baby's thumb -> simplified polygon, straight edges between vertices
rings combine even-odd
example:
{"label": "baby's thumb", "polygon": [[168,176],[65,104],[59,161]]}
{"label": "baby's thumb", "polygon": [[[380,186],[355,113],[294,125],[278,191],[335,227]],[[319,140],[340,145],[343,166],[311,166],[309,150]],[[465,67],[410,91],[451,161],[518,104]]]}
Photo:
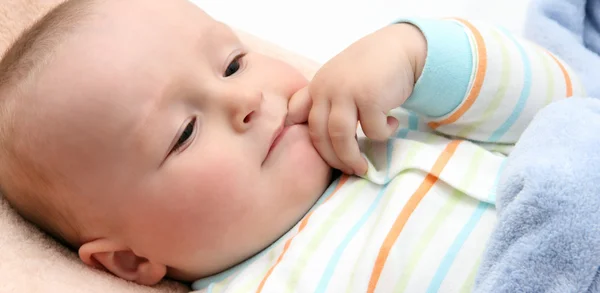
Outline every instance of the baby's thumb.
{"label": "baby's thumb", "polygon": [[307,122],[312,105],[312,101],[308,89],[308,85],[295,93],[290,99],[288,105],[288,114],[286,120],[286,125],[301,124]]}
{"label": "baby's thumb", "polygon": [[390,133],[390,135],[393,135],[397,130],[399,126],[399,121],[395,117],[389,116],[387,118],[387,124],[388,130]]}

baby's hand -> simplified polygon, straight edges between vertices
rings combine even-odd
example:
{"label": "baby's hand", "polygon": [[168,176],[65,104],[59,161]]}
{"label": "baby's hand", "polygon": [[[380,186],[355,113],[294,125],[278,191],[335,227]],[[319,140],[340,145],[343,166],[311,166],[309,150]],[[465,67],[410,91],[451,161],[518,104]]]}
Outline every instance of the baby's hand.
{"label": "baby's hand", "polygon": [[297,123],[308,121],[311,138],[317,150],[329,165],[348,174],[364,175],[367,170],[367,162],[361,155],[356,138],[357,125],[359,121],[366,136],[374,140],[386,140],[398,126],[398,120],[387,116],[389,111],[402,105],[412,92],[413,86],[422,71],[426,55],[426,41],[419,29],[409,24],[396,24],[384,28],[365,37],[356,42],[329,61],[318,71],[308,87],[299,91],[290,99],[288,122]]}

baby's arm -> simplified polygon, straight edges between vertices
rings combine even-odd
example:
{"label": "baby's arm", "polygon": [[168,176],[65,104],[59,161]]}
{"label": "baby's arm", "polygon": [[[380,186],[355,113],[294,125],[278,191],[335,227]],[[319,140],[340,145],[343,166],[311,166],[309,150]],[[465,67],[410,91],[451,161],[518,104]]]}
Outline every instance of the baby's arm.
{"label": "baby's arm", "polygon": [[368,138],[375,140],[386,140],[398,125],[398,120],[388,116],[390,111],[401,106],[422,115],[433,129],[451,136],[490,143],[514,144],[537,111],[554,101],[583,93],[574,74],[564,63],[543,49],[516,37],[504,30],[490,25],[457,20],[415,19],[385,27],[357,41],[326,63],[315,75],[309,86],[299,91],[290,100],[288,123],[308,123],[313,144],[329,165],[346,173],[363,175],[367,168],[367,163],[361,156],[355,137],[357,120]]}
{"label": "baby's arm", "polygon": [[509,157],[499,185],[497,198],[498,224],[490,239],[476,282],[476,292],[598,292],[600,288],[600,275],[598,271],[600,264],[600,135],[600,100],[589,98],[573,98],[549,105],[538,114],[524,133]]}
{"label": "baby's arm", "polygon": [[545,50],[512,34],[504,29],[487,24],[458,20],[434,20],[418,19],[410,22],[419,27],[427,39],[427,58],[423,72],[408,100],[404,103],[404,107],[426,117],[431,127],[448,135],[486,142],[511,144],[515,142],[536,113],[551,102],[575,95],[582,95],[582,90],[567,65]]}

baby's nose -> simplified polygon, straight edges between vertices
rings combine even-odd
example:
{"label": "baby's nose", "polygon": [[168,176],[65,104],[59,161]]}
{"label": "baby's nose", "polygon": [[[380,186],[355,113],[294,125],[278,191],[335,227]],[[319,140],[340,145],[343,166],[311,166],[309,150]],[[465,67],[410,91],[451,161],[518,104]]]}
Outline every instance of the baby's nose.
{"label": "baby's nose", "polygon": [[245,91],[244,93],[239,93],[231,98],[228,103],[232,114],[231,117],[233,126],[236,131],[241,132],[248,130],[260,113],[261,106],[263,102],[263,95],[261,91]]}

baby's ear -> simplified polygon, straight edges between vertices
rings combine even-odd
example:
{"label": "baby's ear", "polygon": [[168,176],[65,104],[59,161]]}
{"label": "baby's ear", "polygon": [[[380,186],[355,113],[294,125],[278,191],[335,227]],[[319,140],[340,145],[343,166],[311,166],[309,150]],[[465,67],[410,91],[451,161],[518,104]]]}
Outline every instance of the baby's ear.
{"label": "baby's ear", "polygon": [[166,274],[166,266],[150,262],[148,259],[138,256],[130,249],[112,241],[107,239],[98,239],[86,243],[81,246],[79,250],[79,256],[83,262],[92,267],[100,269],[105,269],[120,278],[138,283],[138,284],[151,286],[156,284],[162,280]]}

